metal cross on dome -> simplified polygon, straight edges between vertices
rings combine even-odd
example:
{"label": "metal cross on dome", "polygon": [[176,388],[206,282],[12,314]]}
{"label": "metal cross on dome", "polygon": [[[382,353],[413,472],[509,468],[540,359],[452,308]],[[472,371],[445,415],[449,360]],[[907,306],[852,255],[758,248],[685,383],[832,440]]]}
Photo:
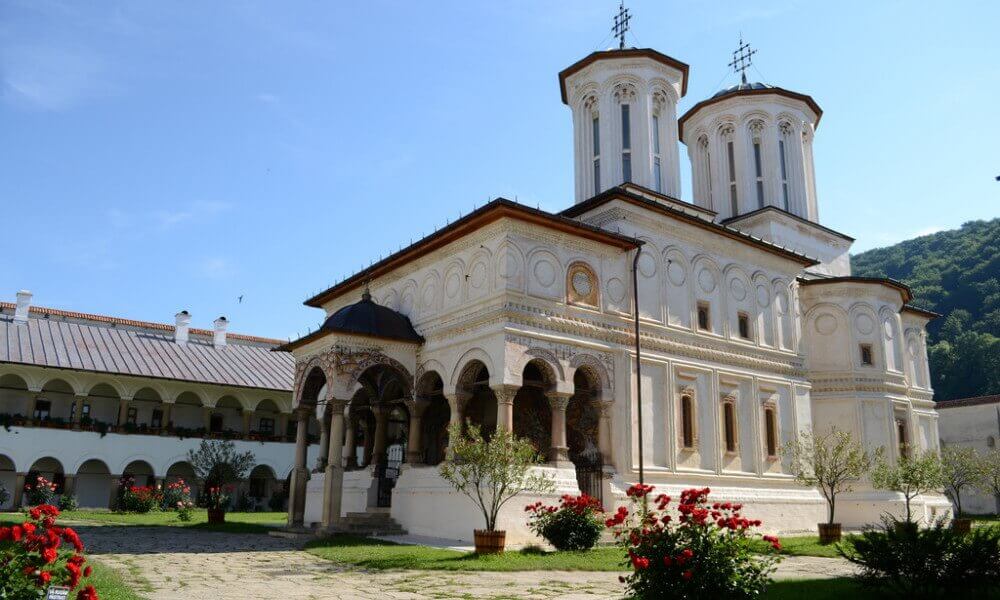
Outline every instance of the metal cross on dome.
{"label": "metal cross on dome", "polygon": [[619,38],[619,49],[625,49],[625,34],[629,29],[629,22],[631,17],[629,13],[629,9],[625,8],[622,0],[620,4],[618,15],[615,16],[613,31],[614,36]]}
{"label": "metal cross on dome", "polygon": [[742,83],[746,85],[747,81],[745,73],[748,68],[752,65],[752,56],[757,53],[757,50],[751,48],[749,44],[744,43],[741,35],[738,49],[733,52],[733,61],[728,66],[733,68],[735,72],[740,72]]}

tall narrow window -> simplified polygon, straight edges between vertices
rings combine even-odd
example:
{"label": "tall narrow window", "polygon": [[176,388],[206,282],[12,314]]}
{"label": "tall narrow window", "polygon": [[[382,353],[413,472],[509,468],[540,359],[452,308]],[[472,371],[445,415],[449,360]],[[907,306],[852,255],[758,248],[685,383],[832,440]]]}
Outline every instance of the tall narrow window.
{"label": "tall narrow window", "polygon": [[761,152],[761,143],[759,138],[755,138],[753,141],[754,165],[755,169],[755,178],[756,192],[758,208],[763,208],[765,204],[764,199],[764,187]]}
{"label": "tall narrow window", "polygon": [[738,314],[738,332],[740,337],[744,339],[750,339],[751,335],[750,332],[750,328],[749,315],[743,311]]}
{"label": "tall narrow window", "polygon": [[133,425],[137,425],[137,419],[138,411],[136,407],[131,407],[127,409],[127,414],[126,423]]}
{"label": "tall narrow window", "polygon": [[163,411],[160,409],[154,409],[151,414],[150,427],[154,429],[160,429],[163,425]]}
{"label": "tall narrow window", "polygon": [[860,344],[860,359],[862,365],[869,366],[873,365],[873,357],[872,348],[871,344]]}
{"label": "tall narrow window", "polygon": [[787,211],[789,210],[789,192],[787,172],[785,143],[782,138],[779,142],[779,153],[780,169],[782,185],[782,193],[783,209]]}
{"label": "tall narrow window", "polygon": [[593,158],[594,188],[595,195],[601,191],[600,172],[600,147],[599,118],[595,115],[592,120],[592,129],[593,149],[592,154]]}
{"label": "tall narrow window", "polygon": [[655,191],[662,193],[661,153],[660,144],[659,121],[659,116],[654,114],[652,120],[653,162],[653,182]]}
{"label": "tall narrow window", "polygon": [[690,449],[694,447],[694,426],[693,403],[691,396],[685,394],[681,399],[681,416],[682,438],[682,446],[686,449]]}
{"label": "tall narrow window", "polygon": [[775,410],[771,405],[764,408],[765,434],[765,441],[767,457],[772,458],[777,457],[777,425],[775,415]]}
{"label": "tall narrow window", "polygon": [[731,401],[726,401],[723,405],[723,427],[725,451],[728,453],[734,453],[737,449],[737,441],[735,403]]}
{"label": "tall narrow window", "polygon": [[711,330],[710,315],[710,309],[707,302],[699,302],[697,305],[697,318],[698,328],[702,330]]}
{"label": "tall narrow window", "polygon": [[621,104],[621,111],[622,137],[622,162],[623,182],[629,182],[632,180],[631,161],[630,126],[630,106],[627,104]]}
{"label": "tall narrow window", "polygon": [[906,422],[902,419],[896,419],[897,437],[899,457],[904,458],[909,456],[909,448]]}
{"label": "tall narrow window", "polygon": [[728,171],[732,216],[738,215],[739,211],[735,164],[734,143],[731,139],[727,143],[727,153]]}

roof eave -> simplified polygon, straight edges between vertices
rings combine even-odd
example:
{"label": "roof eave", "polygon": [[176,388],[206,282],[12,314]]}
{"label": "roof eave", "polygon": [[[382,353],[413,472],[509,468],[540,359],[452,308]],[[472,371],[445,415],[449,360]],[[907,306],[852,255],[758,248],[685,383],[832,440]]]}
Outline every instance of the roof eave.
{"label": "roof eave", "polygon": [[776,87],[771,88],[738,90],[719,96],[706,99],[695,104],[678,119],[678,139],[683,142],[685,124],[698,112],[707,107],[729,99],[740,97],[772,94],[804,102],[817,117],[813,127],[818,127],[823,112],[819,105],[811,96]]}
{"label": "roof eave", "polygon": [[681,85],[681,98],[687,94],[690,65],[650,48],[628,48],[599,51],[595,51],[559,72],[558,76],[560,88],[561,99],[564,104],[568,104],[565,82],[567,78],[580,71],[598,60],[637,57],[646,57],[678,70],[682,72]]}

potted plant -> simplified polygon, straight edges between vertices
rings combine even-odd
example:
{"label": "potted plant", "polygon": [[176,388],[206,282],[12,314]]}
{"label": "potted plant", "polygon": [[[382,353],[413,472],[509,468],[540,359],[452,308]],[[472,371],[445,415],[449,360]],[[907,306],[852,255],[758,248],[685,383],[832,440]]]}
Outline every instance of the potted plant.
{"label": "potted plant", "polygon": [[230,495],[235,488],[235,484],[245,478],[255,462],[255,455],[251,452],[238,453],[233,441],[216,441],[202,440],[198,450],[189,450],[188,459],[198,477],[205,481],[206,489],[206,503],[209,510],[209,523],[224,523],[225,512],[229,505]]}
{"label": "potted plant", "polygon": [[968,533],[971,529],[972,520],[963,517],[962,502],[962,489],[968,487],[976,487],[982,478],[984,469],[983,461],[973,448],[950,446],[942,450],[941,456],[945,489],[946,493],[956,505],[956,512],[952,522],[952,528],[963,533]]}
{"label": "potted plant", "polygon": [[817,487],[827,502],[827,522],[818,524],[820,544],[829,544],[840,540],[842,536],[841,524],[835,521],[836,498],[840,493],[852,491],[852,483],[870,470],[876,457],[881,457],[882,448],[870,455],[848,432],[833,428],[828,434],[817,437],[810,433],[804,433],[798,438],[785,445],[783,451],[790,461],[791,472],[801,484],[810,487]]}
{"label": "potted plant", "polygon": [[913,499],[922,494],[940,489],[945,485],[944,472],[941,459],[933,452],[928,451],[914,456],[902,455],[893,465],[880,458],[872,474],[873,485],[878,488],[903,493],[905,504],[905,520],[897,524],[900,528],[917,529],[917,522],[913,520],[911,505]]}
{"label": "potted plant", "polygon": [[449,436],[454,442],[452,446],[453,460],[442,463],[440,470],[441,476],[457,490],[470,498],[481,512],[485,521],[485,529],[474,531],[476,554],[494,554],[503,552],[507,532],[496,529],[498,516],[502,507],[521,492],[530,490],[541,493],[550,492],[555,488],[551,478],[534,471],[532,467],[542,461],[531,443],[506,431],[497,431],[489,439],[485,439],[479,427],[469,423],[464,434],[459,423],[449,427]]}

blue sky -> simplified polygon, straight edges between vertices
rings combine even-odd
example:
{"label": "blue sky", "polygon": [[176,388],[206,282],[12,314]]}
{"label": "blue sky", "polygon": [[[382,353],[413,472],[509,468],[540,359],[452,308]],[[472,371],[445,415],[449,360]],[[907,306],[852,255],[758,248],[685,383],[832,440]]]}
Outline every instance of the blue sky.
{"label": "blue sky", "polygon": [[[285,338],[315,327],[322,314],[300,304],[306,297],[498,195],[557,211],[573,202],[570,112],[560,101],[556,72],[592,51],[608,47],[617,1],[473,2],[72,2],[6,0],[0,4],[0,187],[4,237],[0,297],[11,301],[19,288],[32,289],[37,304],[169,323],[179,309],[191,310],[195,326],[207,326],[221,313],[231,318],[232,330]],[[998,215],[1000,164],[998,2],[793,2],[631,0],[634,27],[628,45],[655,48],[691,65],[690,86],[680,111],[736,80],[725,67],[741,33],[759,52],[750,76],[813,96],[825,111],[815,144],[821,223],[857,237],[856,251]],[[685,199],[690,199],[687,158],[682,161]]]}

